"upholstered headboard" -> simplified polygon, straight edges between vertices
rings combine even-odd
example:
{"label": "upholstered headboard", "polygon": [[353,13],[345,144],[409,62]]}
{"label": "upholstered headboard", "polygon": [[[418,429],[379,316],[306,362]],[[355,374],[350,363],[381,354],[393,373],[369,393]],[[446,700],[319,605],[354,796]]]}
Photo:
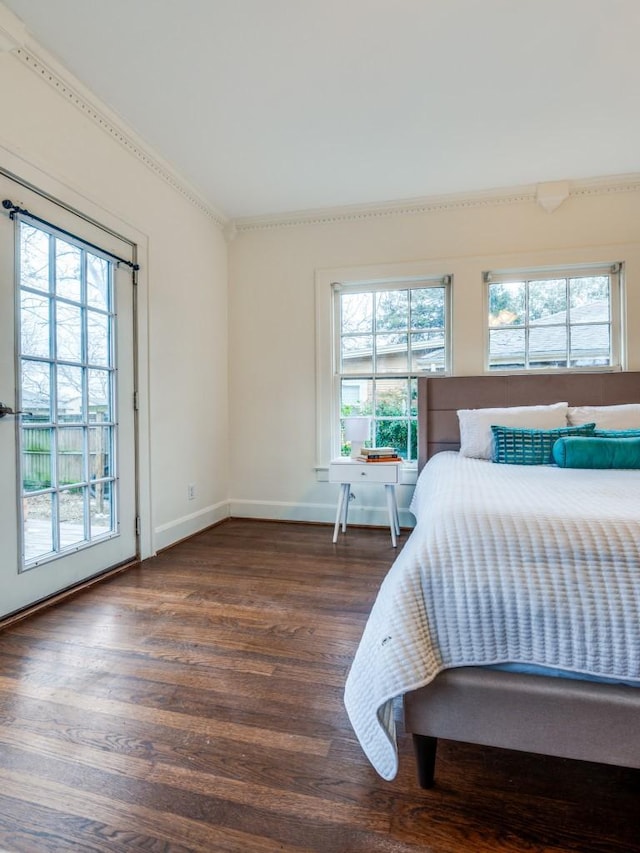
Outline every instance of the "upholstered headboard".
{"label": "upholstered headboard", "polygon": [[610,405],[640,401],[640,372],[617,372],[613,373],[566,373],[531,375],[487,375],[476,377],[422,377],[418,379],[418,415],[419,423],[418,446],[420,471],[431,455],[444,450],[458,450],[460,443],[457,410],[461,408],[477,408],[548,404],[567,400],[570,406],[591,405]]}

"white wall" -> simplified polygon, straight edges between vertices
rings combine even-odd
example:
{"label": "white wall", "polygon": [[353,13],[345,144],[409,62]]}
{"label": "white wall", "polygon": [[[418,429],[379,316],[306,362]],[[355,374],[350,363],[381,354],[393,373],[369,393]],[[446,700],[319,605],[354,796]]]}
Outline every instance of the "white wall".
{"label": "white wall", "polygon": [[[632,334],[640,319],[640,261],[637,248],[640,194],[637,190],[583,192],[574,194],[551,215],[524,194],[521,201],[456,202],[442,209],[409,214],[325,217],[321,223],[259,228],[241,222],[229,249],[229,274],[225,239],[214,219],[156,172],[141,153],[57,80],[27,62],[24,53],[0,53],[0,164],[139,242],[142,252],[140,350],[143,398],[141,441],[144,554],[169,544],[227,515],[333,521],[337,488],[318,478],[316,446],[316,281],[336,270],[343,274],[429,265],[454,274],[454,372],[469,375],[482,372],[484,320],[481,273],[486,268],[549,263],[602,253],[627,261],[628,368],[640,369],[640,338]],[[384,524],[383,496],[375,490],[358,493],[352,519]],[[412,488],[402,486],[400,498],[405,524],[412,519],[406,511]],[[187,501],[187,483],[196,482],[196,500]]]}
{"label": "white wall", "polygon": [[[103,124],[69,92],[48,80],[46,74],[34,70],[15,53],[0,53],[0,165],[100,220],[141,244],[140,275],[141,450],[142,539],[145,555],[228,515],[227,268],[226,241],[214,219],[153,170],[107,126]],[[187,501],[187,483],[196,483],[196,500]]]}
{"label": "white wall", "polygon": [[[332,521],[338,487],[318,480],[315,463],[325,464],[327,459],[316,459],[316,391],[315,368],[316,328],[314,289],[316,280],[327,283],[350,275],[354,278],[423,268],[453,274],[453,372],[463,376],[483,373],[485,324],[482,270],[592,260],[626,260],[628,369],[640,369],[640,251],[639,247],[640,191],[599,188],[572,194],[554,213],[548,213],[535,202],[535,193],[504,204],[488,196],[486,202],[452,203],[448,208],[418,213],[366,217],[350,221],[344,216],[313,224],[255,227],[256,223],[238,223],[238,233],[230,248],[230,345],[231,511],[233,515]],[[385,524],[384,497],[372,488],[357,490],[350,514],[354,520]],[[411,486],[400,487],[400,505],[406,508],[411,495]],[[413,518],[404,510],[401,521],[409,524]]]}

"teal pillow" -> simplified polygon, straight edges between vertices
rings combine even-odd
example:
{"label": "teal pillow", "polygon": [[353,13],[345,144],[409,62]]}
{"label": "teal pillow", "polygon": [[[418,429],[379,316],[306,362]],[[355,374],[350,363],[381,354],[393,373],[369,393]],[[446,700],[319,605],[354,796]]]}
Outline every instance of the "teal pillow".
{"label": "teal pillow", "polygon": [[552,450],[554,445],[561,437],[570,436],[589,436],[593,434],[595,423],[550,429],[535,429],[517,428],[495,425],[491,425],[494,441],[493,461],[497,463],[527,465],[542,465],[553,464]]}
{"label": "teal pillow", "polygon": [[640,429],[622,429],[618,430],[612,429],[600,429],[596,428],[593,433],[594,436],[606,438],[621,438],[640,437]]}
{"label": "teal pillow", "polygon": [[614,469],[640,469],[640,432],[637,437],[608,438],[598,437],[573,437],[561,438],[554,444],[552,454],[557,466],[567,468]]}

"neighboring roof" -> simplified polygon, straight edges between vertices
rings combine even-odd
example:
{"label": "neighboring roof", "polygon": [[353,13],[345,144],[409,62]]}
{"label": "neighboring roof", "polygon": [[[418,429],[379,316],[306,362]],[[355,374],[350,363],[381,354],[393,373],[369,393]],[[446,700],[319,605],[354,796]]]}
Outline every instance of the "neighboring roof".
{"label": "neighboring roof", "polygon": [[[427,342],[421,341],[412,341],[412,347],[413,357],[416,361],[418,370],[428,369],[431,364],[441,365],[444,361],[444,337],[438,337]],[[362,348],[354,349],[344,353],[344,361],[350,361],[370,359],[372,355],[372,347],[365,344]],[[400,344],[393,344],[386,346],[377,346],[377,352],[378,356],[403,356],[407,351],[406,345]],[[368,340],[363,337],[363,341]]]}
{"label": "neighboring roof", "polygon": [[[608,301],[602,300],[571,308],[572,334],[572,359],[601,359],[610,352],[609,324],[604,320],[608,313]],[[567,338],[566,327],[566,310],[549,315],[531,326],[529,339],[530,357],[538,354],[546,360],[553,361],[566,359]],[[491,329],[491,361],[506,363],[522,361],[524,346],[524,332],[521,326],[496,326]],[[424,353],[416,356],[417,370],[429,370],[432,364],[439,368],[444,365],[444,338],[437,338],[426,344],[418,342],[413,345],[413,350]],[[344,353],[345,360],[353,361],[372,358],[371,346],[365,345],[361,348]],[[406,352],[406,347],[399,344],[378,348],[378,354],[389,356],[396,354],[400,356]]]}
{"label": "neighboring roof", "polygon": [[[602,300],[571,309],[571,352],[573,359],[600,358],[609,353],[610,344],[608,323],[602,319],[608,315],[608,301]],[[548,360],[561,360],[566,358],[567,346],[566,310],[548,316],[529,327],[529,355],[534,358],[538,354]],[[491,328],[491,362],[509,362],[522,360],[524,346],[524,332],[522,327],[496,327]],[[592,324],[581,327],[574,324]]]}

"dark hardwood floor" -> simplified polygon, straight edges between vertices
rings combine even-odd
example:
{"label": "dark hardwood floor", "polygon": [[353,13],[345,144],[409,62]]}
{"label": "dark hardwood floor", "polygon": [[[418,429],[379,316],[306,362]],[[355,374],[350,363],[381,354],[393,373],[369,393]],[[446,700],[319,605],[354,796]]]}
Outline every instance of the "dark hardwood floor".
{"label": "dark hardwood floor", "polygon": [[352,529],[333,547],[331,527],[231,520],[64,602],[9,627],[0,633],[0,850],[29,853],[44,851],[203,851],[361,853],[506,853],[574,851],[585,853],[629,853],[640,850],[640,775],[635,771],[444,742],[440,744],[436,787],[426,792],[417,787],[410,738],[400,734],[400,775],[391,783],[381,780],[366,761],[350,728],[341,700],[344,680],[377,588],[394,557],[387,530]]}

